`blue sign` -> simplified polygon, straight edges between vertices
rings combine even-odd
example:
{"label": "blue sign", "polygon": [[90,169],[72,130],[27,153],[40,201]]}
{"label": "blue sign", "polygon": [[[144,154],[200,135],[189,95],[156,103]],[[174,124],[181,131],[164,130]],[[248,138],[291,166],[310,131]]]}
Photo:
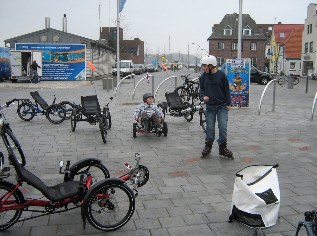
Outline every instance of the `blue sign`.
{"label": "blue sign", "polygon": [[36,51],[42,53],[42,80],[86,80],[86,67],[85,60],[86,44],[37,44],[17,43],[15,47],[16,50],[27,51]]}
{"label": "blue sign", "polygon": [[250,81],[250,60],[248,59],[227,59],[226,62],[226,71],[230,89],[231,97],[231,106],[234,107],[249,107]]}

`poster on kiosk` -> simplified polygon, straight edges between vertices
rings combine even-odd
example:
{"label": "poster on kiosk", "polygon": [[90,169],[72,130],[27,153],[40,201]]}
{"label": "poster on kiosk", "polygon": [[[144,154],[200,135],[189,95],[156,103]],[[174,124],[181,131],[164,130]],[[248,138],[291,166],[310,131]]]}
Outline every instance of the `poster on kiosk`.
{"label": "poster on kiosk", "polygon": [[233,107],[244,108],[248,108],[250,105],[249,97],[250,93],[250,59],[227,59],[226,62],[226,71],[230,89],[231,97],[231,106]]}

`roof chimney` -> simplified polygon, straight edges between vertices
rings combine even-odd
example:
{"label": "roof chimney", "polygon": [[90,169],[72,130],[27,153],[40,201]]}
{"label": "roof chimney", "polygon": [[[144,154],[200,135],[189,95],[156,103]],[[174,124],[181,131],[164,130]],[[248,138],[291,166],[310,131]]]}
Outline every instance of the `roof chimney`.
{"label": "roof chimney", "polygon": [[45,17],[45,29],[49,29],[50,27],[50,18],[49,17]]}
{"label": "roof chimney", "polygon": [[278,24],[282,24],[282,22],[278,22]]}
{"label": "roof chimney", "polygon": [[64,16],[62,20],[63,26],[63,32],[67,32],[67,21],[66,14],[64,14]]}

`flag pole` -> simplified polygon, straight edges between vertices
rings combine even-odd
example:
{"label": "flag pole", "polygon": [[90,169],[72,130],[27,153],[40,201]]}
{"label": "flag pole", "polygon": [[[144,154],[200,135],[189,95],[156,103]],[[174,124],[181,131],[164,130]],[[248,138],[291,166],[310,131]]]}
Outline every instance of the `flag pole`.
{"label": "flag pole", "polygon": [[121,0],[117,0],[117,83],[121,82],[120,81],[120,53],[118,52],[120,52],[119,48],[120,50],[119,41],[120,43],[119,38],[119,34],[120,36],[119,31],[120,22],[119,13],[119,1]]}

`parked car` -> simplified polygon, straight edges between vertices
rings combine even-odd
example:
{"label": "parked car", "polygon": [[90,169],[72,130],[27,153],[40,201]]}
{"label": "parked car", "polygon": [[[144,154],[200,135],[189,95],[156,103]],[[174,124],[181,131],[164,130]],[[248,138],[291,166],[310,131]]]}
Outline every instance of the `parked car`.
{"label": "parked car", "polygon": [[155,66],[152,64],[147,64],[146,67],[146,71],[149,72],[155,72]]}
{"label": "parked car", "polygon": [[144,72],[144,65],[142,64],[134,64],[134,74],[139,75],[143,74]]}
{"label": "parked car", "polygon": [[270,74],[259,70],[259,69],[253,66],[251,66],[250,73],[250,81],[253,82],[265,85],[271,80],[272,80],[272,78]]}

